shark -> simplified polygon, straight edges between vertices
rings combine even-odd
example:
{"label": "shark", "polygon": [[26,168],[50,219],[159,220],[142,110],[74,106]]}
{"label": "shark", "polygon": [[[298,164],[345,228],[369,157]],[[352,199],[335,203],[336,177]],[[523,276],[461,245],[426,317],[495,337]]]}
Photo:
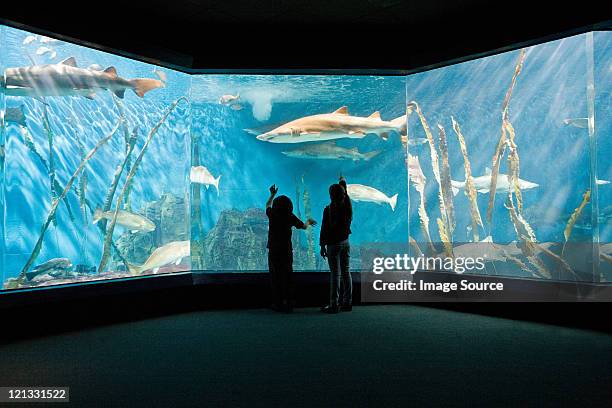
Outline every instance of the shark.
{"label": "shark", "polygon": [[[473,178],[474,184],[478,193],[485,194],[489,193],[491,180],[491,169],[487,167],[485,175]],[[508,193],[510,186],[509,176],[500,172],[498,175],[497,182],[496,194]],[[519,178],[519,188],[523,191],[539,187],[539,185]],[[459,189],[465,188],[465,181],[461,182],[459,181],[451,180],[453,195],[457,195]]]}
{"label": "shark", "polygon": [[388,139],[390,133],[395,132],[401,135],[406,133],[406,114],[390,121],[383,121],[378,110],[367,117],[350,116],[346,106],[342,106],[334,112],[303,117],[289,122],[258,136],[258,140],[274,143],[299,143],[330,140],[345,138],[355,138],[360,139],[369,134],[376,134],[384,140]]}
{"label": "shark", "polygon": [[380,150],[373,151],[365,153],[359,152],[357,147],[350,148],[346,148],[339,146],[333,141],[329,141],[317,144],[310,144],[287,151],[281,152],[285,155],[289,157],[305,159],[316,159],[339,160],[347,159],[355,161],[362,160],[368,161],[379,154]]}
{"label": "shark", "polygon": [[123,98],[126,89],[131,89],[137,96],[142,97],[151,90],[164,87],[163,82],[155,79],[145,78],[127,79],[119,77],[115,67],[111,66],[100,71],[78,67],[74,56],[56,64],[38,65],[5,69],[3,78],[0,79],[0,91],[7,95],[36,97],[51,96],[84,96],[92,100],[98,90],[107,90],[113,92],[118,98]]}

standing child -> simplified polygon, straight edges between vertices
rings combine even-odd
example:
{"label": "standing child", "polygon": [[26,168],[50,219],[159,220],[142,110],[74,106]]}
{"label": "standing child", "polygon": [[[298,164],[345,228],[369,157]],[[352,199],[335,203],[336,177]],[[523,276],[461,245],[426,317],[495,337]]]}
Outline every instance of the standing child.
{"label": "standing child", "polygon": [[305,223],[293,214],[293,206],[289,197],[282,195],[275,198],[278,188],[273,184],[269,190],[271,194],[266,204],[266,214],[269,219],[268,247],[268,261],[272,287],[273,301],[272,309],[292,313],[293,297],[292,267],[293,263],[292,238],[292,227],[303,229],[316,225],[316,221],[309,219]]}

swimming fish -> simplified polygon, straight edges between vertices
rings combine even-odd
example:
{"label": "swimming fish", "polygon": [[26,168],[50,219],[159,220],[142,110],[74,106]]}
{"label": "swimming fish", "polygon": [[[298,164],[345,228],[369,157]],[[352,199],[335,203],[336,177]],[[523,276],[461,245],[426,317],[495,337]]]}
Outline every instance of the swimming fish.
{"label": "swimming fish", "polygon": [[63,271],[73,266],[70,260],[66,258],[53,258],[43,263],[38,265],[31,270],[26,273],[26,280],[32,280],[36,276],[45,273],[60,271]]}
{"label": "swimming fish", "polygon": [[321,114],[303,117],[289,122],[256,137],[260,140],[275,143],[301,143],[305,142],[330,140],[344,138],[363,138],[369,134],[376,134],[385,141],[391,132],[396,132],[402,134],[406,132],[406,114],[390,121],[383,121],[378,110],[367,117],[350,116],[347,107],[344,106],[331,113]]}
{"label": "swimming fish", "polygon": [[596,179],[596,185],[607,185],[611,183],[609,182],[611,181],[607,180]]}
{"label": "swimming fish", "polygon": [[357,147],[349,148],[345,148],[338,146],[334,141],[317,144],[308,144],[289,151],[283,151],[282,153],[289,157],[307,159],[317,159],[340,160],[347,159],[355,161],[361,160],[365,160],[367,161],[378,155],[381,151],[380,150],[364,153],[359,152]]}
{"label": "swimming fish", "polygon": [[221,96],[219,100],[219,103],[223,105],[227,105],[240,99],[240,95],[238,92],[235,96],[230,94],[226,94]]}
{"label": "swimming fish", "polygon": [[416,147],[425,144],[428,140],[425,138],[409,138],[406,136],[401,136],[401,140],[404,145],[408,142],[408,146],[412,147]]}
{"label": "swimming fish", "polygon": [[5,118],[6,122],[13,123],[17,124],[21,126],[26,126],[25,115],[23,109],[23,105],[19,105],[18,107],[6,107]]}
{"label": "swimming fish", "polygon": [[231,104],[230,107],[232,110],[238,111],[243,109],[243,105],[239,104],[235,103],[237,104]]}
{"label": "swimming fish", "polygon": [[[485,194],[489,193],[490,189],[491,175],[491,171],[488,167],[486,170],[486,175],[473,178],[474,185],[478,193]],[[509,176],[499,172],[497,182],[496,194],[507,194],[510,186]],[[520,179],[518,179],[520,190],[527,190],[539,187],[539,185],[535,183]],[[456,195],[460,189],[465,188],[465,181],[462,182],[451,180],[453,195]]]}
{"label": "swimming fish", "polygon": [[176,241],[168,243],[154,250],[144,264],[138,265],[128,264],[129,272],[133,275],[138,275],[145,271],[152,269],[153,273],[157,273],[160,267],[171,264],[179,265],[183,258],[190,258],[190,241],[186,241]]}
{"label": "swimming fish", "polygon": [[44,47],[39,47],[36,51],[36,55],[42,55],[49,54],[49,58],[52,59],[56,57],[57,53],[53,50],[47,47],[42,46]]}
{"label": "swimming fish", "polygon": [[156,67],[157,68],[154,68],[153,72],[158,78],[161,82],[162,81],[165,85],[167,81],[167,76],[165,72],[160,70]]}
{"label": "swimming fish", "polygon": [[56,46],[65,44],[63,42],[57,39],[49,37],[44,36],[40,36],[39,38],[39,42],[42,44],[52,45]]}
{"label": "swimming fish", "polygon": [[211,184],[215,187],[219,196],[219,182],[221,175],[219,175],[216,179],[205,166],[196,166],[191,168],[190,175],[190,181],[193,183],[204,184],[207,190]]}
{"label": "swimming fish", "polygon": [[[453,248],[453,253],[456,258],[470,258],[475,259],[481,256],[487,262],[499,261],[504,262],[511,258],[520,256],[522,252],[518,246],[516,240],[506,245],[494,243],[491,235],[478,242],[472,242],[459,245]],[[539,247],[547,249],[554,245],[555,243],[547,242],[538,244]],[[536,251],[539,253],[542,251],[538,248]]]}
{"label": "swimming fish", "polygon": [[122,99],[126,89],[132,89],[139,97],[143,97],[147,92],[164,86],[161,81],[147,78],[125,79],[118,76],[115,68],[111,66],[102,71],[96,71],[77,67],[76,61],[73,56],[57,64],[41,65],[12,68],[7,68],[1,81],[1,91],[7,95],[16,96],[63,96],[82,95],[92,99],[98,89],[109,90]]}
{"label": "swimming fish", "polygon": [[[153,231],[157,228],[154,223],[146,217],[123,210],[119,210],[116,223],[128,229],[133,233],[139,232],[149,232]],[[115,211],[104,212],[98,208],[94,211],[94,215],[92,221],[94,225],[102,219],[112,220]]]}
{"label": "swimming fish", "polygon": [[285,123],[275,123],[273,124],[267,124],[260,126],[252,128],[245,128],[242,130],[249,134],[254,136],[258,136],[274,129],[284,124]]}
{"label": "swimming fish", "polygon": [[350,198],[355,201],[360,202],[358,201],[372,202],[378,204],[382,204],[386,203],[390,205],[393,212],[396,206],[398,194],[393,195],[392,197],[388,197],[380,191],[372,187],[359,184],[347,184],[347,192]]}
{"label": "swimming fish", "polygon": [[23,40],[22,44],[24,45],[28,45],[36,41],[37,39],[37,37],[33,35],[29,35]]}
{"label": "swimming fish", "polygon": [[566,126],[571,126],[584,129],[588,128],[588,118],[573,118],[571,119],[567,118],[569,119],[564,119],[563,122]]}

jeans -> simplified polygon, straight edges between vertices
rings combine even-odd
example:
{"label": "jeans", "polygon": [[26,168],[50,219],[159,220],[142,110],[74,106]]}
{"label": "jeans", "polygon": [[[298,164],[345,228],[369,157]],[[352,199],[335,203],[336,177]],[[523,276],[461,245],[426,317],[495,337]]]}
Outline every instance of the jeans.
{"label": "jeans", "polygon": [[350,246],[348,239],[337,244],[327,244],[327,258],[330,270],[330,305],[333,307],[341,305],[352,305],[352,279],[349,270]]}
{"label": "jeans", "polygon": [[275,305],[280,306],[292,306],[294,301],[293,290],[293,267],[292,269],[293,260],[292,251],[278,251],[270,250],[268,254],[268,261],[271,280],[272,294],[272,300]]}

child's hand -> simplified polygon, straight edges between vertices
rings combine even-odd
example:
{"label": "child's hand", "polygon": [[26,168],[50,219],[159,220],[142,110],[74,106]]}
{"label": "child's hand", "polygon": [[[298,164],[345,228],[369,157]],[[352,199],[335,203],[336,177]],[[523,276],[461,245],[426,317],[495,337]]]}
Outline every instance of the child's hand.
{"label": "child's hand", "polygon": [[313,219],[309,218],[306,222],[306,226],[313,226],[317,225],[317,222]]}
{"label": "child's hand", "polygon": [[271,194],[272,195],[276,195],[276,194],[278,191],[278,187],[274,186],[276,185],[274,183],[269,189],[269,190]]}

